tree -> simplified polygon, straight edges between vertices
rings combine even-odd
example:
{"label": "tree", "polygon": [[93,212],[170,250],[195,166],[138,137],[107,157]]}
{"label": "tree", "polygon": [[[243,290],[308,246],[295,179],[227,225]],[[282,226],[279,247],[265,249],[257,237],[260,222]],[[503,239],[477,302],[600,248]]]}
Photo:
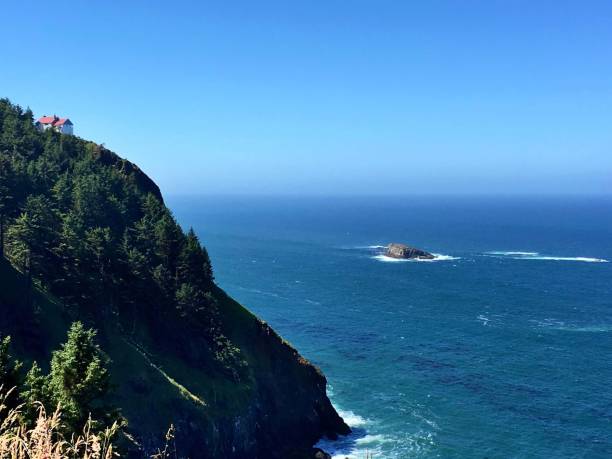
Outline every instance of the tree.
{"label": "tree", "polygon": [[197,313],[201,313],[206,308],[206,298],[201,290],[189,283],[182,283],[176,293],[176,306],[181,317],[185,317]]}
{"label": "tree", "polygon": [[[5,336],[0,342],[0,387],[5,394],[9,391],[12,391],[10,395],[13,395],[19,386],[20,380],[20,373],[21,363],[15,360],[11,354],[10,350],[11,344],[11,340],[10,336]],[[16,404],[16,397],[10,396],[4,401],[14,405]]]}
{"label": "tree", "polygon": [[164,211],[160,219],[156,223],[154,229],[154,233],[156,244],[156,254],[162,264],[172,275],[176,275],[176,264],[180,250],[180,245],[183,235],[180,228],[168,211]]}
{"label": "tree", "polygon": [[11,191],[9,164],[8,160],[3,155],[0,158],[0,258],[4,255],[5,225],[6,218],[9,211],[11,202],[13,201],[13,197]]}
{"label": "tree", "polygon": [[108,392],[110,387],[109,373],[107,367],[109,360],[95,341],[96,331],[92,329],[86,329],[81,322],[74,322],[68,332],[68,340],[52,356],[48,385],[50,398],[53,403],[61,405],[67,424],[72,431],[80,431],[87,421],[90,415],[97,420],[107,420],[113,417],[117,418],[117,413],[104,404],[104,399]]}
{"label": "tree", "polygon": [[50,201],[44,195],[28,196],[22,213],[9,229],[8,234],[11,247],[11,259],[26,273],[29,279],[34,274],[41,276],[44,280],[48,280],[48,275],[55,267],[53,262],[55,257],[52,248],[56,243],[57,232],[56,225],[56,219]]}
{"label": "tree", "polygon": [[64,213],[68,212],[72,204],[72,182],[69,175],[67,173],[63,173],[55,183],[52,189],[53,196],[58,208],[59,212]]}
{"label": "tree", "polygon": [[109,228],[104,228],[96,227],[85,232],[85,245],[89,262],[88,266],[91,273],[90,285],[88,290],[92,292],[92,296],[102,308],[103,312],[112,309],[113,303],[114,281],[112,262],[115,254],[115,248],[113,239]]}
{"label": "tree", "polygon": [[204,289],[209,286],[213,278],[210,260],[208,254],[205,249],[201,246],[197,236],[192,227],[186,236],[178,261],[177,270],[179,281],[191,283],[199,286]]}
{"label": "tree", "polygon": [[54,283],[56,293],[66,300],[70,304],[78,304],[86,291],[85,280],[82,273],[86,271],[86,250],[84,241],[84,236],[85,232],[83,222],[73,211],[70,211],[63,216],[59,236],[59,241],[55,250],[58,260],[60,268]]}
{"label": "tree", "polygon": [[25,405],[25,410],[24,415],[29,425],[34,425],[38,416],[38,409],[37,404],[41,403],[49,409],[55,409],[51,405],[49,397],[48,380],[36,362],[33,362],[32,366],[26,375],[20,395],[22,401]]}

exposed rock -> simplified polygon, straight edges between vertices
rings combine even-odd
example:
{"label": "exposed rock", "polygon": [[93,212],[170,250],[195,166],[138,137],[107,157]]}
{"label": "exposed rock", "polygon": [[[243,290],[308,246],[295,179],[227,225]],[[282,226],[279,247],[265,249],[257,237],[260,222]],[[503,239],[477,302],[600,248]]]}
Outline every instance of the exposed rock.
{"label": "exposed rock", "polygon": [[386,256],[399,259],[432,259],[435,257],[432,254],[423,250],[408,246],[404,244],[396,243],[392,243],[387,246]]}

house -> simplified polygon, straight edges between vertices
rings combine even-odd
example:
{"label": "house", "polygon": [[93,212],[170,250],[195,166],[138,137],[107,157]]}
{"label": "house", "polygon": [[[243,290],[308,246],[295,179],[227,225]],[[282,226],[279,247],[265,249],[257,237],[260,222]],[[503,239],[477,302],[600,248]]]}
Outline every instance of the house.
{"label": "house", "polygon": [[45,115],[36,121],[36,126],[41,132],[51,128],[61,133],[72,135],[73,133],[73,123],[67,118],[60,118],[55,115],[51,116]]}

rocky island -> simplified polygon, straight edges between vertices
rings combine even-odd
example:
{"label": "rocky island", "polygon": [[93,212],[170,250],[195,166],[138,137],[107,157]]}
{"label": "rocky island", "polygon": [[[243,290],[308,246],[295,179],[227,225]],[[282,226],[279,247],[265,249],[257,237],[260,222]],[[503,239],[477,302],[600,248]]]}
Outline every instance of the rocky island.
{"label": "rocky island", "polygon": [[434,259],[434,255],[430,253],[420,249],[408,246],[404,244],[398,243],[392,243],[388,245],[386,250],[385,255],[392,258],[401,259]]}

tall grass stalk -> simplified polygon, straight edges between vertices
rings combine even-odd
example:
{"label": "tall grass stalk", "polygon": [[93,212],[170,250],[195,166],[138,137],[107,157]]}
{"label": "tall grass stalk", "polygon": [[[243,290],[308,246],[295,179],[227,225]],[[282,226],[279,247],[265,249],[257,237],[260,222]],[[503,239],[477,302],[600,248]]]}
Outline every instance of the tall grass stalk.
{"label": "tall grass stalk", "polygon": [[33,427],[27,425],[23,416],[24,404],[9,409],[5,403],[12,390],[0,396],[0,459],[111,459],[117,455],[113,448],[112,441],[119,429],[116,423],[101,432],[92,432],[92,421],[90,417],[81,434],[77,435],[73,434],[70,439],[65,439],[61,432],[61,411],[59,406],[52,414],[48,414],[40,403],[36,403],[38,416]]}

